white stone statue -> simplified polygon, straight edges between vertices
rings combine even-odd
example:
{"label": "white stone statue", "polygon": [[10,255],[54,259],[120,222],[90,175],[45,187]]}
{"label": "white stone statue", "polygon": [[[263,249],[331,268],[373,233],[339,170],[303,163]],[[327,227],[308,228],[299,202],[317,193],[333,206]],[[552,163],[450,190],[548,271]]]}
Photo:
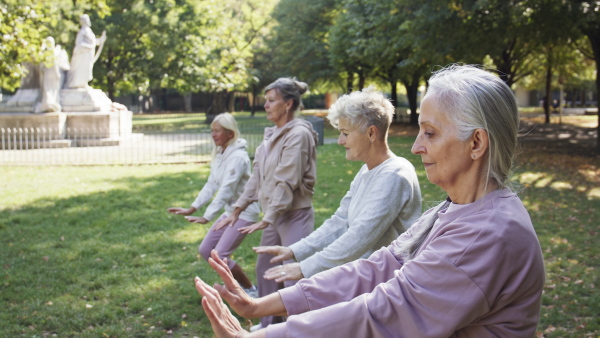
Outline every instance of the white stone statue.
{"label": "white stone statue", "polygon": [[[106,38],[106,33],[104,30],[101,36],[97,39],[91,28],[91,24],[89,15],[85,14],[80,17],[81,28],[77,34],[75,44],[71,61],[70,70],[67,77],[66,88],[84,88],[88,86],[88,82],[93,79],[92,71],[93,69],[93,65],[99,56]],[[99,46],[97,53],[95,54],[96,46]]]}
{"label": "white stone statue", "polygon": [[67,53],[60,45],[55,45],[55,40],[51,37],[46,37],[42,50],[48,50],[52,52],[52,56],[47,62],[40,65],[41,87],[41,100],[37,103],[34,111],[37,113],[44,112],[56,112],[61,111],[61,106],[59,102],[60,98],[60,91],[62,87],[64,75],[64,72],[70,68]]}

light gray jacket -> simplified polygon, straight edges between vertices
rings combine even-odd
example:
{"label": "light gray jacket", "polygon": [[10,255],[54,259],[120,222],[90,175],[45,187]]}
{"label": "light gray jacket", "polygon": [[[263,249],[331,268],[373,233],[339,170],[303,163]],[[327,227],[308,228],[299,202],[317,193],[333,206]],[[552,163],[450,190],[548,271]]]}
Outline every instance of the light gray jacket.
{"label": "light gray jacket", "polygon": [[309,236],[290,246],[300,264],[303,275],[309,277],[317,273],[360,258],[366,258],[376,250],[388,245],[413,224],[421,214],[421,192],[414,166],[404,158],[394,156],[370,170],[364,164],[351,183],[350,189],[343,198],[337,211]]}

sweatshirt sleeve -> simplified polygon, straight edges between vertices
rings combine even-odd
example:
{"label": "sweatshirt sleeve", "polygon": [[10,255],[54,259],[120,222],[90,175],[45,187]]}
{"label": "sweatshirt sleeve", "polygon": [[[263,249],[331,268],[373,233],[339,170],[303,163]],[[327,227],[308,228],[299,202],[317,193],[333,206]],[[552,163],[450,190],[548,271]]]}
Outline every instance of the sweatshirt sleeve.
{"label": "sweatshirt sleeve", "polygon": [[[315,253],[321,250],[341,236],[348,228],[348,209],[352,198],[354,182],[353,180],[350,189],[342,199],[338,208],[334,214],[321,225],[318,229],[314,231],[308,236],[288,247],[292,250],[297,261],[302,261],[311,256]],[[308,275],[304,274],[305,278],[311,276],[312,274]]]}
{"label": "sweatshirt sleeve", "polygon": [[[290,315],[286,323],[278,324],[267,328],[267,337],[438,337],[449,337],[457,330],[471,322],[481,314],[489,310],[489,306],[481,289],[460,269],[433,251],[424,252],[416,259],[405,264],[400,268],[398,262],[393,263],[393,255],[386,248],[379,251],[367,261],[359,260],[354,269],[344,266],[319,274],[305,281],[301,281],[291,288],[280,290],[284,304]],[[349,284],[355,283],[357,275],[360,285],[372,287],[370,291],[353,289]],[[395,269],[388,280],[381,281],[389,276],[391,268]],[[368,283],[363,280],[373,278],[374,282]],[[373,257],[379,261],[379,265],[372,261]],[[361,290],[367,293],[357,295]],[[329,300],[325,305],[322,299]]]}
{"label": "sweatshirt sleeve", "polygon": [[311,141],[313,136],[303,127],[296,127],[297,132],[291,132],[285,137],[279,162],[273,173],[273,179],[276,181],[267,210],[263,210],[264,214],[263,221],[273,224],[279,216],[289,210],[292,205],[295,190],[299,188],[302,183],[308,162]]}
{"label": "sweatshirt sleeve", "polygon": [[228,159],[225,167],[219,170],[224,170],[224,173],[221,173],[222,181],[221,179],[219,190],[206,210],[203,217],[210,221],[214,219],[216,215],[218,215],[221,209],[232,199],[235,194],[235,191],[246,170],[247,165],[244,158],[237,156],[233,156]]}
{"label": "sweatshirt sleeve", "polygon": [[259,159],[262,158],[264,150],[263,149],[263,142],[257,148],[255,152],[255,156],[253,164],[253,168],[252,173],[249,179],[244,186],[244,190],[242,194],[234,204],[234,208],[238,207],[244,210],[252,203],[258,201],[258,192],[260,181],[261,169],[259,165]]}
{"label": "sweatshirt sleeve", "polygon": [[309,277],[315,274],[360,258],[371,250],[376,250],[375,246],[388,231],[392,223],[398,216],[404,205],[408,203],[412,195],[412,188],[405,178],[392,169],[377,174],[371,181],[362,183],[368,185],[369,190],[357,197],[361,199],[361,212],[353,218],[347,230],[322,250],[300,262],[302,272],[305,277]]}
{"label": "sweatshirt sleeve", "polygon": [[208,203],[215,193],[219,188],[219,184],[217,181],[213,172],[213,168],[211,166],[211,171],[207,181],[199,193],[195,200],[191,205],[193,207],[197,210],[207,203]]}

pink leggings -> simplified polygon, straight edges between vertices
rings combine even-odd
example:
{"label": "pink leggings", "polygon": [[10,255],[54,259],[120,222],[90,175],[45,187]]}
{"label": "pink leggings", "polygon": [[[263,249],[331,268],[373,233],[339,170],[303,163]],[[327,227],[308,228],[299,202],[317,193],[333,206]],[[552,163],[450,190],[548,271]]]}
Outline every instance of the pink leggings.
{"label": "pink leggings", "polygon": [[[263,230],[260,246],[266,246],[278,245],[283,246],[290,246],[310,234],[314,228],[314,212],[312,207],[289,211],[278,217],[274,223]],[[263,278],[265,271],[271,267],[279,265],[280,263],[274,264],[270,263],[270,259],[274,256],[269,254],[258,254],[256,266],[256,274],[258,291],[260,298],[275,292],[284,287],[288,287],[294,285],[298,281],[287,281],[282,284],[269,280]],[[284,318],[273,316],[261,317],[262,327],[266,327],[271,324],[282,322]],[[291,263],[293,260],[288,261],[284,261],[283,264]]]}
{"label": "pink leggings", "polygon": [[227,266],[231,269],[236,265],[236,262],[229,257],[233,251],[235,251],[246,236],[246,234],[240,233],[238,229],[255,223],[256,222],[247,221],[239,218],[233,226],[227,226],[217,231],[213,231],[214,224],[227,217],[224,213],[213,224],[199,246],[198,251],[203,258],[207,260],[210,256],[210,252],[214,249],[217,251],[221,259],[227,258],[228,260]]}

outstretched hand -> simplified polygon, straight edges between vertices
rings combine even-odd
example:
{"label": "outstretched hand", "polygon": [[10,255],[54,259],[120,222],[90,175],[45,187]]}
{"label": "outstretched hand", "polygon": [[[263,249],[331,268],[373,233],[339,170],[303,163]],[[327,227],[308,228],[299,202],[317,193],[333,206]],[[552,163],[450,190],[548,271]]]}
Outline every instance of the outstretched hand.
{"label": "outstretched hand", "polygon": [[260,246],[258,247],[253,247],[253,249],[256,253],[263,254],[270,254],[275,256],[270,261],[270,263],[279,263],[288,260],[295,259],[293,251],[289,247],[279,246]]}
{"label": "outstretched hand", "polygon": [[242,233],[249,234],[259,230],[261,230],[266,228],[271,224],[265,221],[261,221],[245,227],[238,228],[240,229],[237,230]]}
{"label": "outstretched hand", "polygon": [[206,224],[210,221],[203,217],[191,216],[186,216],[185,219],[192,223]]}
{"label": "outstretched hand", "polygon": [[234,338],[244,336],[247,332],[242,327],[239,321],[232,314],[222,300],[217,290],[209,286],[198,277],[195,277],[195,285],[198,292],[203,296],[202,301],[202,306],[210,322],[216,337],[230,337]]}
{"label": "outstretched hand", "polygon": [[213,227],[213,231],[217,231],[221,229],[226,226],[233,226],[237,221],[239,217],[239,216],[234,213],[233,213],[227,217],[216,222]]}
{"label": "outstretched hand", "polygon": [[246,293],[234,278],[232,273],[225,261],[221,260],[216,250],[211,250],[211,257],[207,260],[212,269],[215,270],[223,281],[223,285],[217,284],[213,286],[222,298],[226,300],[234,311],[241,316],[245,318],[255,318],[254,314],[256,310],[257,305],[254,299],[248,295]]}
{"label": "outstretched hand", "polygon": [[168,212],[173,214],[180,215],[189,215],[193,214],[196,210],[197,209],[193,207],[187,208],[176,207],[172,207],[167,209]]}
{"label": "outstretched hand", "polygon": [[299,280],[304,278],[300,265],[300,263],[291,263],[277,266],[266,270],[263,277],[268,280],[274,280],[279,283],[286,281],[290,281]]}

